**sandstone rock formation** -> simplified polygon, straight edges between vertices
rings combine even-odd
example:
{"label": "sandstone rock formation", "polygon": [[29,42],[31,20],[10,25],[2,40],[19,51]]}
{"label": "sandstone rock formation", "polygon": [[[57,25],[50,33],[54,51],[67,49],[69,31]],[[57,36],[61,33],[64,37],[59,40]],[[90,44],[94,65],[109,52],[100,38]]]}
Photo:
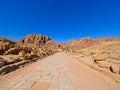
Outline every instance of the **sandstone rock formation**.
{"label": "sandstone rock formation", "polygon": [[30,60],[34,58],[38,57],[38,55],[34,53],[29,53],[31,54],[26,54],[24,57],[25,60]]}
{"label": "sandstone rock formation", "polygon": [[100,42],[104,42],[113,41],[120,41],[120,38],[118,37],[115,37],[111,38],[100,38],[94,41]]}
{"label": "sandstone rock formation", "polygon": [[7,55],[10,54],[17,55],[20,53],[18,52],[25,51],[27,54],[27,52],[31,52],[32,48],[28,47],[23,47],[19,45],[20,46],[16,46],[12,48],[11,48],[3,54]]}
{"label": "sandstone rock formation", "polygon": [[93,46],[98,45],[103,42],[116,41],[120,41],[120,38],[119,37],[109,38],[101,38],[94,40],[89,37],[87,38],[83,38],[79,40],[71,40],[68,44],[69,50],[74,51],[78,51],[84,48],[90,47]]}
{"label": "sandstone rock formation", "polygon": [[60,46],[60,48],[64,51],[69,51],[68,45],[65,43],[61,43]]}
{"label": "sandstone rock formation", "polygon": [[0,67],[4,65],[5,65],[5,61],[1,56],[0,58]]}
{"label": "sandstone rock formation", "polygon": [[76,50],[74,51],[78,50],[88,47],[93,46],[91,45],[95,45],[96,42],[90,38],[89,37],[87,38],[83,38],[79,40],[71,40],[68,44],[69,49],[72,50]]}
{"label": "sandstone rock formation", "polygon": [[93,58],[94,62],[101,61],[105,61],[107,59],[105,57],[101,56],[97,55],[99,56],[93,56]]}
{"label": "sandstone rock formation", "polygon": [[99,67],[106,68],[110,68],[111,67],[111,63],[110,63],[106,61],[98,61],[96,62]]}
{"label": "sandstone rock formation", "polygon": [[59,43],[56,42],[51,39],[50,37],[39,34],[31,34],[18,41],[18,44],[21,45],[25,45],[31,47],[31,46],[33,47],[37,47],[40,48],[38,47],[45,48],[53,50],[57,50],[59,47],[60,46]]}
{"label": "sandstone rock formation", "polygon": [[52,39],[50,38],[47,36],[46,36],[39,34],[30,34],[17,42],[20,44],[27,44],[39,46],[45,45],[44,44],[48,41]]}
{"label": "sandstone rock formation", "polygon": [[16,55],[23,49],[20,47],[12,47],[14,48],[10,48],[7,52],[6,50],[5,55],[11,54]]}
{"label": "sandstone rock formation", "polygon": [[11,48],[15,46],[15,42],[12,41],[6,38],[0,37],[0,55],[3,54],[4,54],[4,52]]}
{"label": "sandstone rock formation", "polygon": [[23,51],[19,52],[19,57],[24,57],[26,55],[26,51],[22,50]]}
{"label": "sandstone rock formation", "polygon": [[10,57],[10,58],[6,60],[6,64],[11,64],[22,61],[22,59],[18,57]]}
{"label": "sandstone rock formation", "polygon": [[110,69],[113,73],[120,74],[120,65],[118,64],[112,64],[110,68]]}

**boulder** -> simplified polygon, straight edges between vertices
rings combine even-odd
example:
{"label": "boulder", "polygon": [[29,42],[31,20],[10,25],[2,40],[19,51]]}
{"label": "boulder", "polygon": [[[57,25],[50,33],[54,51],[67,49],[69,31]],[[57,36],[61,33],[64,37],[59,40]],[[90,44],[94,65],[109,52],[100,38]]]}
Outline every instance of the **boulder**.
{"label": "boulder", "polygon": [[118,64],[112,64],[110,68],[110,69],[113,73],[120,74],[120,65]]}
{"label": "boulder", "polygon": [[31,54],[26,54],[24,58],[24,59],[28,60],[38,57],[38,55],[34,53],[29,53]]}
{"label": "boulder", "polygon": [[37,55],[40,56],[40,57],[49,55],[53,53],[53,51],[49,49],[43,49],[39,48]]}
{"label": "boulder", "polygon": [[105,61],[107,59],[105,57],[101,56],[93,56],[93,58],[94,62],[101,61]]}
{"label": "boulder", "polygon": [[11,64],[22,61],[22,59],[18,57],[13,58],[15,57],[10,58],[12,59],[6,60],[7,65],[8,64]]}
{"label": "boulder", "polygon": [[18,55],[21,50],[22,52],[22,48],[20,47],[13,47],[15,48],[10,48],[9,50],[5,52],[5,55],[11,54],[16,55]]}
{"label": "boulder", "polygon": [[106,68],[110,68],[111,67],[111,63],[110,63],[106,61],[98,61],[96,62],[99,67]]}
{"label": "boulder", "polygon": [[19,57],[24,57],[26,55],[26,51],[22,50],[24,51],[19,52]]}

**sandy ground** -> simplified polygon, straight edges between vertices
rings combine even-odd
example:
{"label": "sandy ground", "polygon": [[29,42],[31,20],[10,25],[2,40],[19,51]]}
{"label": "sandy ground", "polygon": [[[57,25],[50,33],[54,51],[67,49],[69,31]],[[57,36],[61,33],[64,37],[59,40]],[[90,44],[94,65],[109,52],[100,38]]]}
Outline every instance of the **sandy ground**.
{"label": "sandy ground", "polygon": [[62,53],[57,53],[53,55],[48,57],[26,66],[8,74],[1,76],[0,77],[0,90],[119,90],[120,86],[120,84],[113,81],[108,77],[99,72],[96,71],[84,65],[78,61],[73,60],[69,55],[69,57],[66,55]]}
{"label": "sandy ground", "polygon": [[71,78],[73,81],[74,87],[75,85],[75,90],[119,90],[120,88],[120,83],[117,83],[115,82],[110,78],[106,76],[100,72],[96,71],[97,70],[92,69],[89,67],[85,65],[79,61],[71,59],[71,58],[70,56],[66,56],[66,55],[64,56],[68,59],[66,59],[68,63],[69,71],[72,73],[71,76],[72,74]]}

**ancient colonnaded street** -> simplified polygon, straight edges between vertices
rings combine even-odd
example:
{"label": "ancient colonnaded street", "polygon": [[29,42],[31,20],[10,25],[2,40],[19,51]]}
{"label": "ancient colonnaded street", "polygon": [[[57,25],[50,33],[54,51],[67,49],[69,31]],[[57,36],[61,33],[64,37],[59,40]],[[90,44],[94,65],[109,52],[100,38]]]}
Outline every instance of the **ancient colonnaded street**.
{"label": "ancient colonnaded street", "polygon": [[116,83],[113,81],[108,77],[99,72],[96,71],[82,64],[81,62],[73,60],[69,57],[63,53],[57,53],[55,54],[38,61],[28,65],[12,72],[2,76],[0,76],[0,90],[119,90],[120,88],[120,87],[119,83]]}

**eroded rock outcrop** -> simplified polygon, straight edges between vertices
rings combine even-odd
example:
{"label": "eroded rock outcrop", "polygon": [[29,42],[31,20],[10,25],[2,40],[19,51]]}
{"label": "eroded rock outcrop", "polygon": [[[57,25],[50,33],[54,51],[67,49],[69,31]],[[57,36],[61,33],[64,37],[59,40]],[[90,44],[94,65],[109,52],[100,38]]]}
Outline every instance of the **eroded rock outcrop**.
{"label": "eroded rock outcrop", "polygon": [[6,51],[15,46],[15,42],[12,41],[6,38],[2,37],[0,37],[0,55],[3,55],[5,51]]}
{"label": "eroded rock outcrop", "polygon": [[32,45],[30,44],[38,46],[43,45],[48,41],[52,39],[50,38],[47,36],[46,36],[39,34],[30,34],[28,35],[22,39],[21,39],[17,42],[20,44],[28,44]]}
{"label": "eroded rock outcrop", "polygon": [[61,43],[60,46],[60,48],[64,51],[69,51],[68,45],[65,43]]}
{"label": "eroded rock outcrop", "polygon": [[5,66],[5,61],[1,56],[0,59],[0,66],[1,68],[4,64]]}
{"label": "eroded rock outcrop", "polygon": [[37,48],[35,47],[39,48],[43,48],[49,51],[58,51],[60,48],[60,44],[51,39],[50,37],[39,34],[31,34],[18,41],[18,45],[23,45],[31,47],[34,47]]}
{"label": "eroded rock outcrop", "polygon": [[69,49],[72,50],[78,50],[88,47],[95,45],[96,42],[90,38],[89,37],[87,38],[83,38],[79,40],[71,40],[68,44]]}
{"label": "eroded rock outcrop", "polygon": [[110,68],[110,69],[113,73],[120,74],[120,65],[118,64],[112,64]]}
{"label": "eroded rock outcrop", "polygon": [[89,38],[83,38],[79,40],[71,40],[68,44],[68,46],[71,51],[75,51],[85,48],[97,45],[103,42],[107,42],[111,41],[109,42],[114,41],[120,41],[120,38],[119,37],[109,38],[101,38],[94,40],[92,38],[88,37]]}
{"label": "eroded rock outcrop", "polygon": [[100,42],[104,42],[113,41],[120,41],[120,38],[118,37],[115,37],[111,38],[100,38],[94,41]]}
{"label": "eroded rock outcrop", "polygon": [[96,63],[99,67],[106,68],[110,68],[111,67],[111,63],[107,61],[97,61]]}
{"label": "eroded rock outcrop", "polygon": [[101,61],[105,61],[107,59],[103,56],[96,55],[98,56],[93,56],[93,58],[94,62]]}
{"label": "eroded rock outcrop", "polygon": [[9,49],[9,50],[4,53],[6,55],[10,54],[14,55],[18,55],[21,51],[30,52],[31,52],[32,48],[28,47],[23,47],[19,45],[20,46],[16,46],[14,47]]}

